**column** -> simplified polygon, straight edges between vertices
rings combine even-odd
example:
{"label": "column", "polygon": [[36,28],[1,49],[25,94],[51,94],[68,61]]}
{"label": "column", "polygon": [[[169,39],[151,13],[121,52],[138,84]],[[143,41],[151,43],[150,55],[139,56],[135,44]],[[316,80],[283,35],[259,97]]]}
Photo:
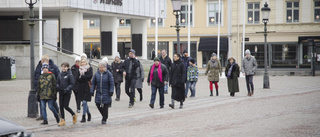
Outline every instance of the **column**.
{"label": "column", "polygon": [[116,53],[118,52],[117,35],[118,21],[117,17],[109,16],[100,16],[100,32],[101,40],[101,56],[106,56],[109,58],[113,59],[115,54]]}
{"label": "column", "polygon": [[78,12],[74,11],[62,10],[60,12],[60,47],[71,51],[77,54],[80,54],[84,52],[83,49],[83,13]]}
{"label": "column", "polygon": [[136,52],[136,57],[137,55],[139,59],[147,59],[147,20],[141,19],[131,19],[131,37],[132,47]]}

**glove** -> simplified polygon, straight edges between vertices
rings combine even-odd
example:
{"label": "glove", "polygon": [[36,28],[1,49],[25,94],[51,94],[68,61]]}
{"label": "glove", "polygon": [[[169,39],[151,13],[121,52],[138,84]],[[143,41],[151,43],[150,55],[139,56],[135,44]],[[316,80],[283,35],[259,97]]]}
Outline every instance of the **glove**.
{"label": "glove", "polygon": [[109,96],[113,96],[113,92],[109,94],[111,95]]}
{"label": "glove", "polygon": [[144,82],[144,78],[142,78],[142,82]]}

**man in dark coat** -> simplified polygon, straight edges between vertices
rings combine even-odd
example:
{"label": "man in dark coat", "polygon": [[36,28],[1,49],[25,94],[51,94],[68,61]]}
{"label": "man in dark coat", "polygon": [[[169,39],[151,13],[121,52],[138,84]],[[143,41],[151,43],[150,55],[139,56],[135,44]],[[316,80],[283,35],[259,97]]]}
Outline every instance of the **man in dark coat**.
{"label": "man in dark coat", "polygon": [[77,113],[80,113],[80,108],[81,110],[80,106],[81,102],[78,97],[79,84],[77,80],[76,82],[76,78],[80,77],[79,76],[79,70],[80,62],[81,58],[80,57],[76,57],[75,59],[75,63],[71,68],[72,75],[74,76],[74,85],[72,89],[74,93],[76,102],[77,109]]}
{"label": "man in dark coat", "polygon": [[[49,65],[49,72],[53,73],[56,79],[60,73],[60,71],[58,67],[58,66],[55,65],[53,60],[49,59],[49,56],[47,55],[45,55],[41,57],[41,59],[36,67],[36,69],[34,73],[35,73],[34,84],[33,82],[35,89],[35,91],[37,91],[38,85],[38,81],[39,77],[42,73],[42,64],[45,63]],[[53,103],[53,107],[55,108],[58,113],[59,113],[59,108],[57,102],[56,103],[57,98],[55,98]],[[40,116],[35,120],[43,120],[41,109],[40,110]],[[37,95],[40,107],[38,108],[41,108],[41,101],[40,103],[39,95]]]}
{"label": "man in dark coat", "polygon": [[[188,53],[187,50],[184,50],[183,53],[183,57],[181,58],[185,67],[185,71],[187,72],[187,70],[189,66],[189,61],[193,58],[189,56],[188,57]],[[185,81],[186,87],[189,87],[189,82],[187,80],[187,74],[186,74]],[[190,88],[186,88],[185,91],[185,98],[187,98],[188,89]]]}
{"label": "man in dark coat", "polygon": [[184,108],[183,107],[183,103],[185,99],[185,83],[184,79],[186,79],[186,70],[182,60],[179,58],[181,57],[180,54],[176,53],[174,56],[174,61],[171,66],[171,73],[169,74],[173,75],[170,77],[170,85],[172,88],[172,94],[171,99],[172,97],[172,103],[168,105],[173,109],[174,109],[174,102],[175,100],[180,102],[180,109]]}
{"label": "man in dark coat", "polygon": [[[162,52],[162,56],[158,59],[160,59],[161,64],[164,64],[168,70],[169,74],[168,72],[168,78],[170,75],[171,66],[172,62],[170,58],[167,54],[166,50],[163,49]],[[168,85],[165,85],[164,88],[164,93],[167,94],[168,92]]]}
{"label": "man in dark coat", "polygon": [[123,68],[125,71],[124,70],[123,74],[125,77],[125,86],[126,94],[130,97],[129,108],[132,108],[134,104],[134,95],[136,82],[137,78],[136,69],[140,66],[140,62],[135,57],[135,51],[134,49],[130,49],[129,54],[129,58],[127,58],[124,62]]}

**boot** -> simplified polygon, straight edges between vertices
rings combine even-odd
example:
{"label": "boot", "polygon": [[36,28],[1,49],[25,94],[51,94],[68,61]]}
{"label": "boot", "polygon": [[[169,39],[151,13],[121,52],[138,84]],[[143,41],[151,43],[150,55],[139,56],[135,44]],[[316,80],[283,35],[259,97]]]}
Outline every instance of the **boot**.
{"label": "boot", "polygon": [[154,108],[154,104],[149,104],[149,106],[153,109]]}
{"label": "boot", "polygon": [[77,114],[73,115],[73,124],[76,124],[77,120]]}
{"label": "boot", "polygon": [[82,117],[82,120],[79,122],[84,123],[86,122],[86,118],[84,114]]}
{"label": "boot", "polygon": [[183,107],[183,102],[181,101],[180,103],[180,107],[178,108],[182,109]]}
{"label": "boot", "polygon": [[58,122],[59,124],[60,120],[59,116],[55,116],[57,124]]}
{"label": "boot", "polygon": [[253,96],[254,92],[252,89],[251,96]]}
{"label": "boot", "polygon": [[216,96],[219,96],[219,93],[217,89],[216,92]]}
{"label": "boot", "polygon": [[61,119],[59,124],[57,125],[60,126],[65,126],[65,124],[66,124],[64,119]]}
{"label": "boot", "polygon": [[169,104],[169,108],[170,106],[173,110],[174,108],[174,100],[172,98],[172,102],[173,103]]}
{"label": "boot", "polygon": [[46,120],[45,120],[41,123],[39,124],[43,125],[48,125],[48,121]]}
{"label": "boot", "polygon": [[40,116],[36,119],[36,121],[43,120],[43,118],[44,117]]}
{"label": "boot", "polygon": [[143,99],[143,96],[141,92],[140,94],[140,101],[144,100]]}
{"label": "boot", "polygon": [[213,91],[211,89],[210,94],[210,96],[213,96]]}
{"label": "boot", "polygon": [[91,114],[90,113],[86,114],[88,115],[88,117],[87,121],[91,121]]}

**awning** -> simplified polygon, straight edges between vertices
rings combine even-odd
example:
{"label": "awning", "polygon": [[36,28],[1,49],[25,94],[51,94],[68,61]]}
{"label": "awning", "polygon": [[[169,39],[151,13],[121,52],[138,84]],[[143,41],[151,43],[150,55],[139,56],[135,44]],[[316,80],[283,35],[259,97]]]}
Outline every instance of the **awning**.
{"label": "awning", "polygon": [[312,40],[316,41],[320,40],[320,36],[299,36],[298,39],[298,43],[301,43],[303,41],[307,41],[309,39],[314,39]]}
{"label": "awning", "polygon": [[[217,52],[217,39],[218,41],[217,37],[201,37],[200,40],[198,51],[210,51]],[[226,51],[227,53],[228,49],[228,38],[226,37],[220,37],[220,52],[222,51]]]}

